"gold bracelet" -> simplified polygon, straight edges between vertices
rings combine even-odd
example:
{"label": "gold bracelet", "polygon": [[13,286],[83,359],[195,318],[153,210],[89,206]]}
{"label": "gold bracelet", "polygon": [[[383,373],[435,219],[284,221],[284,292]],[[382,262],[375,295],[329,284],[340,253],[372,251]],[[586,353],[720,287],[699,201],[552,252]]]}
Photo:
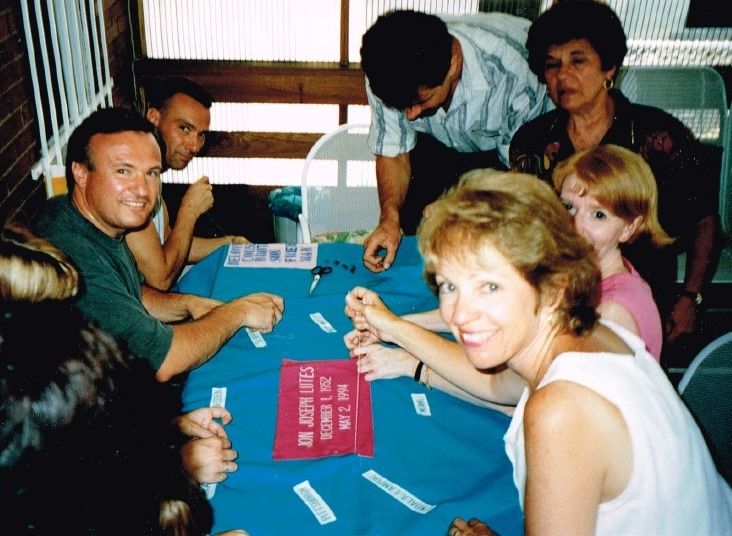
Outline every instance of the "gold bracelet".
{"label": "gold bracelet", "polygon": [[424,386],[430,389],[432,388],[430,384],[430,367],[427,365],[425,365],[425,378],[424,382],[422,382]]}

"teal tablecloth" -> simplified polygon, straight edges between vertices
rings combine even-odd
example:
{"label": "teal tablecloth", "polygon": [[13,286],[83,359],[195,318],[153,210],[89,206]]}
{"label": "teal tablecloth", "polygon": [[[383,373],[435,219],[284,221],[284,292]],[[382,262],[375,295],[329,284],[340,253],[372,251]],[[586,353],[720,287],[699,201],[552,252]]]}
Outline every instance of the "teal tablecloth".
{"label": "teal tablecloth", "polygon": [[[239,469],[218,485],[212,501],[215,514],[214,532],[242,527],[254,535],[443,535],[454,516],[482,518],[503,536],[523,533],[522,516],[502,438],[510,420],[504,415],[466,403],[435,390],[429,390],[407,378],[371,382],[376,456],[370,458],[351,455],[303,461],[272,461],[280,365],[283,358],[302,360],[347,358],[342,338],[352,325],[343,312],[345,293],[357,284],[375,289],[394,311],[401,314],[436,307],[436,300],[421,278],[421,263],[413,237],[404,237],[396,264],[384,274],[372,274],[361,265],[362,246],[351,244],[320,244],[318,264],[333,266],[333,272],[322,278],[313,296],[307,294],[311,279],[309,270],[224,268],[225,247],[194,266],[179,283],[179,290],[226,300],[252,292],[269,291],[285,297],[285,315],[272,333],[263,335],[268,346],[256,349],[243,329],[235,335],[210,361],[190,373],[183,395],[184,410],[209,405],[212,387],[228,387],[226,406],[234,416],[227,431],[238,454]],[[360,475],[370,468],[436,508],[425,515],[412,511]],[[294,485],[307,480],[336,514],[337,521],[322,526],[293,490]],[[426,393],[432,416],[419,416],[414,410],[411,393]],[[322,331],[307,315],[319,311],[338,331],[332,334]]]}

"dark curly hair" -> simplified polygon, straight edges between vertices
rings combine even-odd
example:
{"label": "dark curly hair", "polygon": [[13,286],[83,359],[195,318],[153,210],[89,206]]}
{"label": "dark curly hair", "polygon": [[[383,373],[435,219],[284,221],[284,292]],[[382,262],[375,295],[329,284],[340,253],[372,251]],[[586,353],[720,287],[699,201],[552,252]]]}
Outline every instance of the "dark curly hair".
{"label": "dark curly hair", "polygon": [[529,67],[541,82],[545,82],[544,71],[547,53],[550,46],[563,44],[576,39],[586,39],[599,55],[603,72],[615,67],[620,68],[627,52],[626,34],[616,13],[607,4],[593,0],[574,0],[556,3],[537,18],[530,27],[526,43]]}

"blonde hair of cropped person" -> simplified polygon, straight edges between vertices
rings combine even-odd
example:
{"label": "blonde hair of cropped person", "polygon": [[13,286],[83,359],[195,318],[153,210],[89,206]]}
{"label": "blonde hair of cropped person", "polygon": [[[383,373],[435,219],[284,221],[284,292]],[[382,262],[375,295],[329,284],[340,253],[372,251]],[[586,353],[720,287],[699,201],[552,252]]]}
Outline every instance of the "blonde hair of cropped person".
{"label": "blonde hair of cropped person", "polygon": [[599,302],[600,276],[591,246],[578,235],[568,213],[551,187],[533,175],[482,169],[465,173],[458,184],[440,197],[431,207],[429,216],[423,219],[418,230],[419,248],[425,263],[425,279],[436,292],[435,275],[441,259],[450,259],[463,263],[473,263],[480,267],[482,260],[479,252],[488,244],[498,250],[539,294],[540,298],[551,298],[559,289],[563,291],[556,313],[556,324],[559,329],[585,335],[594,325],[598,317],[595,308]]}
{"label": "blonde hair of cropped person", "polygon": [[16,224],[7,224],[0,234],[0,298],[7,301],[34,303],[50,300],[63,300],[75,296],[79,289],[79,273],[64,253],[46,240],[36,237],[28,230]]}
{"label": "blonde hair of cropped person", "polygon": [[656,180],[651,169],[643,158],[635,152],[616,145],[609,144],[593,147],[576,153],[558,164],[553,174],[554,187],[560,193],[566,179],[574,174],[586,187],[576,193],[581,196],[590,194],[604,207],[627,223],[633,222],[637,217],[641,217],[641,223],[627,241],[632,242],[642,235],[647,235],[653,246],[660,247],[670,244],[673,240],[660,225],[658,218],[658,193]]}

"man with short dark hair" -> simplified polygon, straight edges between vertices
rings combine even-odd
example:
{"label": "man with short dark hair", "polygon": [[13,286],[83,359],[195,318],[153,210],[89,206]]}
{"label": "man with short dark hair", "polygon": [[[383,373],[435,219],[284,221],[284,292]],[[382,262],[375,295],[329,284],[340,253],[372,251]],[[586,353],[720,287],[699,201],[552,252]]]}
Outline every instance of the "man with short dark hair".
{"label": "man with short dark hair", "polygon": [[159,195],[161,155],[152,124],[136,112],[120,108],[106,108],[95,112],[81,123],[70,136],[67,150],[66,171],[70,186],[70,194],[50,199],[34,223],[35,233],[51,242],[70,257],[82,276],[83,288],[77,299],[79,309],[108,333],[126,345],[131,352],[150,361],[160,382],[206,362],[239,328],[246,326],[260,331],[270,331],[282,316],[283,300],[278,296],[262,293],[245,296],[226,303],[203,297],[159,291],[143,283],[134,258],[124,239],[130,230],[139,228],[148,222]]}
{"label": "man with short dark hair", "polygon": [[[203,176],[190,185],[181,201],[174,227],[170,226],[167,206],[162,198],[151,219],[142,229],[127,233],[126,240],[148,285],[167,291],[174,283],[186,264],[196,262],[223,245],[247,242],[246,238],[238,236],[227,236],[208,238],[194,236],[194,228],[199,217],[213,206],[214,198],[208,177]],[[203,149],[210,122],[211,95],[203,88],[191,80],[172,76],[150,87],[148,93],[147,119],[154,125],[163,156],[163,171],[168,169],[181,170]]]}
{"label": "man with short dark hair", "polygon": [[367,78],[366,88],[372,115],[369,139],[376,156],[376,170],[381,210],[380,224],[364,243],[364,265],[373,271],[386,270],[394,260],[401,233],[414,234],[424,208],[468,170],[483,167],[504,168],[508,166],[508,147],[513,134],[523,123],[547,110],[551,105],[546,96],[546,89],[529,69],[524,46],[530,20],[499,13],[439,17],[413,11],[393,11],[381,16],[362,37],[361,64]]}

